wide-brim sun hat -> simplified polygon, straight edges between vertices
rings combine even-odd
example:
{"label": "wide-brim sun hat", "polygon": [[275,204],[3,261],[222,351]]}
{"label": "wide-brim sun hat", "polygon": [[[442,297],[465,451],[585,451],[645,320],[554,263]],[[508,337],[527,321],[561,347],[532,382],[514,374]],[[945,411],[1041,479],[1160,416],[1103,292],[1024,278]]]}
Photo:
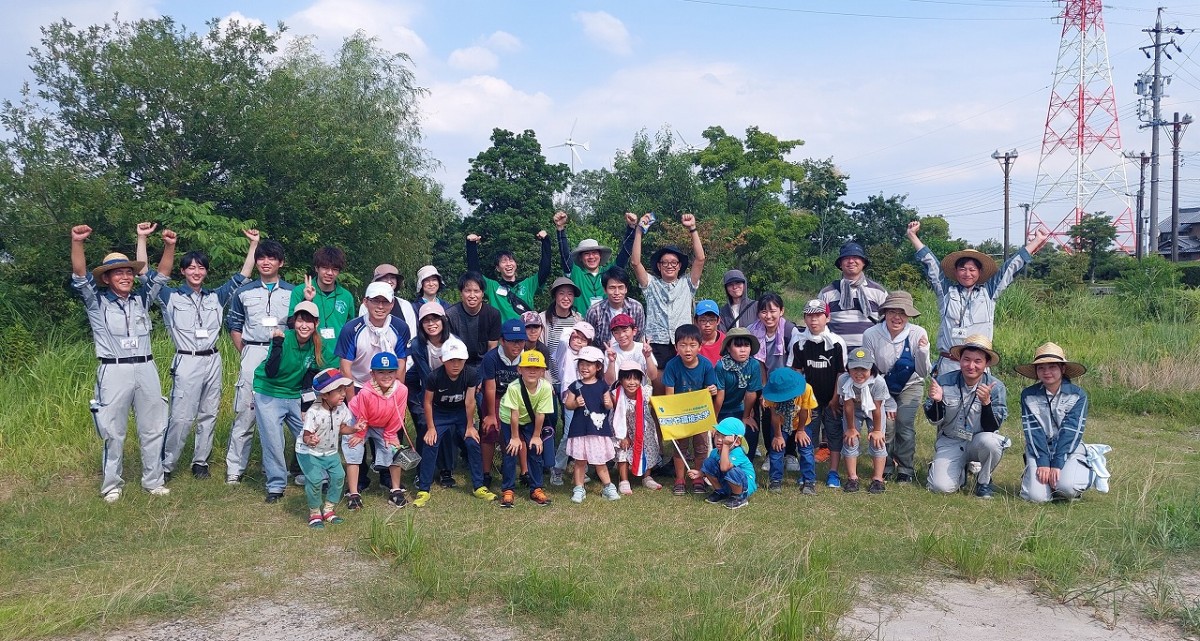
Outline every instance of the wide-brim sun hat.
{"label": "wide-brim sun hat", "polygon": [[722,342],[721,349],[722,354],[727,353],[732,339],[737,338],[745,338],[750,340],[750,352],[751,356],[758,353],[760,347],[760,343],[756,336],[750,332],[746,328],[738,327],[730,329],[726,334]]}
{"label": "wide-brim sun hat", "polygon": [[580,259],[580,254],[589,251],[596,251],[600,252],[600,264],[605,264],[610,260],[612,253],[611,248],[599,244],[595,239],[588,238],[581,241],[571,252],[571,261],[583,267],[583,265]]}
{"label": "wide-brim sun hat", "polygon": [[967,337],[963,344],[952,347],[949,351],[951,358],[957,361],[960,359],[962,351],[968,348],[977,349],[985,352],[988,356],[988,364],[989,368],[999,362],[1000,358],[999,354],[992,349],[992,341],[987,336],[980,334]]}
{"label": "wide-brim sun hat", "polygon": [[318,373],[312,380],[312,385],[315,392],[322,393],[327,393],[344,386],[349,386],[353,385],[353,381],[345,376],[336,368],[328,368]]}
{"label": "wide-brim sun hat", "polygon": [[576,298],[580,297],[582,293],[579,287],[569,278],[565,276],[560,276],[553,281],[549,290],[552,297],[558,288],[566,286],[571,287]]}
{"label": "wide-brim sun hat", "polygon": [[444,281],[437,268],[432,265],[425,265],[418,270],[415,283],[418,299],[422,293],[422,284],[428,277],[435,276],[438,278],[439,286],[439,293],[445,284]]}
{"label": "wide-brim sun hat", "polygon": [[792,400],[804,394],[807,384],[805,377],[799,372],[787,367],[781,367],[771,372],[763,389],[763,399],[775,403]]}
{"label": "wide-brim sun hat", "polygon": [[585,361],[600,364],[602,367],[606,362],[604,353],[599,348],[589,345],[581,348],[577,357],[577,361]]}
{"label": "wide-brim sun hat", "polygon": [[1048,342],[1037,348],[1035,355],[1031,362],[1014,366],[1014,370],[1024,377],[1036,380],[1038,379],[1036,369],[1038,365],[1049,364],[1058,364],[1064,366],[1063,376],[1069,379],[1075,379],[1085,374],[1087,370],[1085,366],[1077,362],[1067,360],[1064,350],[1054,342]]}
{"label": "wide-brim sun hat", "polygon": [[396,277],[399,281],[400,277],[400,272],[394,265],[388,264],[381,264],[374,269],[372,280],[377,281],[386,276],[390,275]]}
{"label": "wide-brim sun hat", "polygon": [[92,271],[92,275],[94,279],[99,280],[100,276],[105,273],[112,270],[127,267],[132,269],[136,277],[145,266],[145,262],[141,261],[131,261],[125,254],[118,252],[113,252],[106,255],[99,266],[95,267]]}
{"label": "wide-brim sun hat", "polygon": [[661,247],[651,255],[650,262],[650,268],[657,276],[662,277],[658,270],[658,266],[659,262],[664,255],[668,253],[675,255],[678,259],[680,263],[679,274],[681,275],[686,272],[690,264],[690,259],[683,251],[676,246],[672,245]]}
{"label": "wide-brim sun hat", "polygon": [[949,278],[957,283],[956,264],[963,258],[970,258],[976,260],[980,265],[979,282],[984,282],[988,280],[998,272],[999,268],[995,260],[986,254],[973,249],[965,249],[950,253],[942,259],[941,266],[943,273]]}
{"label": "wide-brim sun hat", "polygon": [[888,293],[883,303],[879,305],[879,311],[882,313],[889,309],[897,309],[903,311],[910,318],[914,318],[920,316],[920,312],[914,307],[912,295],[906,291],[896,290]]}
{"label": "wide-brim sun hat", "polygon": [[642,375],[643,379],[646,375],[645,367],[638,361],[633,359],[623,358],[618,361],[617,366],[618,376],[620,372],[633,371],[639,372]]}

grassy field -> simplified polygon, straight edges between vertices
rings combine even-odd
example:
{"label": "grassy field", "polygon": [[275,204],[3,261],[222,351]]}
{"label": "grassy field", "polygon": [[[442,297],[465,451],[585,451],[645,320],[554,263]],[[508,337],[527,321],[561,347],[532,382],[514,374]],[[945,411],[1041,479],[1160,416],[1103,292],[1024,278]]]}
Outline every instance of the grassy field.
{"label": "grassy field", "polygon": [[[1015,443],[997,472],[999,497],[986,503],[966,494],[935,498],[920,487],[891,485],[883,496],[829,491],[807,499],[791,486],[781,495],[760,494],[737,513],[703,503],[701,497],[637,491],[634,496],[609,504],[593,493],[582,506],[569,503],[569,488],[552,488],[553,505],[543,509],[521,500],[507,512],[472,498],[463,490],[435,491],[427,509],[391,510],[374,488],[365,498],[369,507],[338,527],[315,533],[305,528],[302,491],[293,487],[279,506],[262,505],[261,471],[254,465],[249,482],[233,489],[219,482],[229,424],[228,397],[220,419],[213,480],[201,482],[181,474],[164,500],[133,491],[112,507],[97,497],[99,445],[86,410],[94,375],[91,345],[56,346],[31,363],[29,371],[0,379],[0,561],[0,639],[23,639],[117,628],[133,620],[163,618],[227,607],[237,599],[294,592],[312,580],[308,565],[355,566],[360,589],[340,592],[344,610],[395,620],[453,620],[479,608],[535,637],[592,639],[833,639],[839,618],[853,606],[863,584],[904,595],[929,576],[1028,581],[1050,598],[1109,610],[1136,607],[1187,626],[1200,626],[1200,607],[1171,598],[1171,577],[1160,574],[1166,559],[1193,558],[1200,539],[1200,476],[1196,475],[1200,333],[1195,324],[1122,324],[1118,300],[1081,295],[1049,311],[1026,289],[1006,293],[996,343],[1014,409],[1021,383],[1008,368],[1050,338],[1092,369],[1082,382],[1093,398],[1087,441],[1112,444],[1113,492],[1070,504],[1032,507],[1015,498],[1021,472],[1019,427],[1013,422],[1004,428]],[[924,468],[932,447],[932,429],[921,421],[917,468]],[[1131,585],[1160,585],[1139,601],[1117,600]],[[935,331],[932,298],[921,292],[922,324]],[[130,438],[125,477],[136,487],[137,453]],[[155,348],[164,363],[170,346],[160,339]],[[231,387],[235,361],[226,358]]]}

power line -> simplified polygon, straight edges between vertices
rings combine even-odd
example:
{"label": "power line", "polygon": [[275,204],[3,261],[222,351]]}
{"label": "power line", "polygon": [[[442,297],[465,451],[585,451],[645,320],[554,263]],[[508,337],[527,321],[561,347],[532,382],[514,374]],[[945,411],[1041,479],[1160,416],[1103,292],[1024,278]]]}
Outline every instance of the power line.
{"label": "power line", "polygon": [[1022,18],[988,17],[913,16],[909,15],[877,14],[821,10],[746,4],[745,3],[723,2],[715,0],[680,0],[688,3],[731,8],[831,16],[921,21],[982,22],[1013,21],[1049,21],[1054,17],[1026,17]]}

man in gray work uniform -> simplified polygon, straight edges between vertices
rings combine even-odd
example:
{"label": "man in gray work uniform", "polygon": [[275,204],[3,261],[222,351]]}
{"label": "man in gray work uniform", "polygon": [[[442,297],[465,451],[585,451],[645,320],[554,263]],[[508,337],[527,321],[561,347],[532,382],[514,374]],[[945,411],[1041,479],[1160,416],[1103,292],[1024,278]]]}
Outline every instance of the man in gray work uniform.
{"label": "man in gray work uniform", "polygon": [[240,374],[235,391],[234,408],[235,414],[227,454],[226,484],[236,484],[240,482],[248,464],[255,424],[253,380],[255,371],[266,358],[272,333],[286,324],[293,285],[281,280],[280,271],[284,263],[284,248],[278,241],[268,239],[259,244],[254,254],[255,264],[260,277],[242,286],[234,293],[226,319],[226,325],[235,347],[241,354]]}
{"label": "man in gray work uniform", "polygon": [[248,280],[254,266],[254,256],[259,240],[258,230],[243,230],[250,242],[248,251],[240,271],[215,290],[204,289],[203,285],[209,271],[209,256],[201,251],[190,251],[181,258],[180,267],[184,283],[177,288],[163,288],[157,299],[166,325],[176,349],[171,365],[172,387],[168,420],[162,456],[165,479],[169,481],[180,460],[188,434],[194,424],[196,429],[191,471],[196,479],[209,479],[209,459],[212,448],[216,417],[220,404],[222,381],[222,359],[216,345],[220,333],[226,306],[235,290]]}
{"label": "man in gray work uniform", "polygon": [[101,494],[106,502],[113,503],[120,499],[123,488],[123,453],[130,407],[134,408],[142,461],[141,486],[155,496],[170,494],[164,484],[161,451],[166,421],[166,407],[151,350],[150,302],[167,281],[173,263],[176,234],[168,229],[163,231],[164,250],[157,272],[138,276],[145,268],[146,238],[158,226],[152,223],[138,223],[138,260],[130,261],[126,255],[112,252],[89,274],[87,270],[84,243],[93,231],[88,225],[76,225],[71,228],[72,286],[82,298],[93,333],[96,355],[100,361],[91,408],[97,433],[103,441]]}

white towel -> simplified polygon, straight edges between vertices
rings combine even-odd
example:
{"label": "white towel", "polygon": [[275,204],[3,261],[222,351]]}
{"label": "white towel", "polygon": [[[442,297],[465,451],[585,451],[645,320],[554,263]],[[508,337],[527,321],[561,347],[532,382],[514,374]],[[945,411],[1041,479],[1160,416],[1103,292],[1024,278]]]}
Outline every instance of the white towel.
{"label": "white towel", "polygon": [[1109,489],[1109,485],[1108,480],[1112,474],[1107,470],[1106,454],[1112,450],[1110,446],[1103,444],[1084,444],[1087,460],[1087,464],[1094,474],[1092,485],[1096,490],[1102,493],[1108,493]]}

